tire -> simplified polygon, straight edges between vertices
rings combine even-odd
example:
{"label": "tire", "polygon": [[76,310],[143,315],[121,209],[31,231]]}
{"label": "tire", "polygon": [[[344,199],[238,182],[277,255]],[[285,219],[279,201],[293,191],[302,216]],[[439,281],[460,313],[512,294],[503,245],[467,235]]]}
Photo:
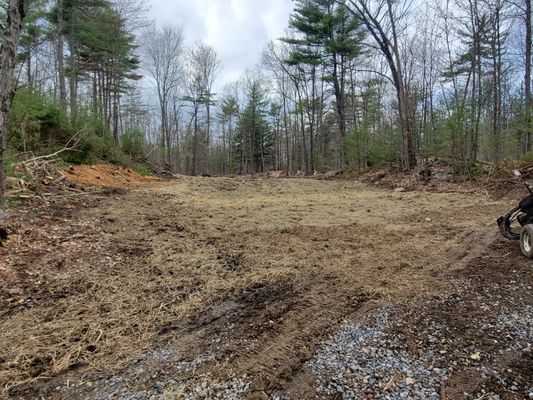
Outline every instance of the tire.
{"label": "tire", "polygon": [[521,251],[524,256],[528,258],[533,259],[533,224],[527,224],[522,227],[520,238],[520,243]]}

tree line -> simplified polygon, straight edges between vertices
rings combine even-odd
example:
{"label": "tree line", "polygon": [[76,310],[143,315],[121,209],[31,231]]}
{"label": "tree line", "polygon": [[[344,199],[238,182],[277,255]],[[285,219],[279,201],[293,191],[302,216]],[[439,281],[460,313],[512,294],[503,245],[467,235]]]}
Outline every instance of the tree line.
{"label": "tree line", "polygon": [[428,158],[444,159],[462,176],[471,177],[479,172],[479,162],[499,163],[507,159],[532,159],[533,108],[531,72],[531,0],[438,0],[417,3],[407,0],[296,0],[285,33],[266,45],[256,68],[244,72],[239,80],[220,87],[221,61],[213,48],[200,41],[188,46],[181,26],[160,26],[146,19],[146,3],[139,0],[10,0],[3,3],[2,69],[0,79],[8,85],[0,86],[2,125],[0,153],[7,160],[29,153],[43,153],[60,147],[74,135],[82,135],[78,150],[65,155],[69,162],[92,162],[99,159],[117,163],[152,164],[183,174],[253,174],[273,169],[292,174],[311,174],[328,170],[347,169],[362,172],[378,166],[408,171]]}
{"label": "tree line", "polygon": [[[269,42],[256,69],[245,72],[239,81],[226,85],[219,94],[212,93],[212,79],[207,79],[191,97],[188,84],[175,90],[188,92],[187,96],[177,95],[176,122],[183,105],[182,125],[173,129],[175,157],[167,156],[167,162],[182,173],[254,173],[272,169],[284,171],[288,174],[312,174],[318,171],[349,168],[360,173],[377,166],[408,171],[424,160],[438,158],[450,164],[456,174],[470,179],[481,171],[480,162],[499,163],[508,159],[532,159],[531,1],[477,0],[453,0],[416,3],[406,0],[297,0],[285,35]],[[187,64],[188,77],[210,64],[205,60],[194,65]],[[215,80],[217,74],[203,74]],[[196,164],[201,153],[201,167]],[[167,149],[173,145],[167,140]]]}

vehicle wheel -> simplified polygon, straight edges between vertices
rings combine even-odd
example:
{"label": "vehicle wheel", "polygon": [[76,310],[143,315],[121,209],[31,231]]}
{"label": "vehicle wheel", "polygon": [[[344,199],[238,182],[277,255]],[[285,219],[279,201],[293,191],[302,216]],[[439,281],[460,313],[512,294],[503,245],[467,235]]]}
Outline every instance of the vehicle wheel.
{"label": "vehicle wheel", "polygon": [[520,243],[521,251],[523,255],[529,258],[533,258],[533,224],[527,224],[522,227],[520,238]]}

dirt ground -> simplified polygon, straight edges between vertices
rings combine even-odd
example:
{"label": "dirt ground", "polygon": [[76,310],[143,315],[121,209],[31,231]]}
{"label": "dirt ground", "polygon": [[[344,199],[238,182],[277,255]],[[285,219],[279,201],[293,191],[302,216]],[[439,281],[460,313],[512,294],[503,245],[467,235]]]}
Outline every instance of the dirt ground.
{"label": "dirt ground", "polygon": [[[383,335],[400,338],[406,354],[435,353],[443,366],[455,365],[438,384],[439,398],[532,398],[531,323],[526,321],[514,341],[521,346],[510,348],[506,328],[482,329],[509,314],[530,313],[533,302],[531,293],[532,263],[521,257],[518,245],[499,237],[494,220],[516,202],[491,199],[487,196],[452,193],[401,192],[369,187],[358,182],[299,179],[201,178],[181,177],[171,182],[73,199],[37,207],[23,205],[11,223],[9,240],[0,250],[0,382],[4,395],[13,398],[77,399],[206,398],[363,398],[328,389],[311,367],[319,349],[347,323],[372,324],[372,319],[387,309],[392,318]],[[390,389],[365,389],[364,398],[405,398],[393,390],[393,377],[405,378],[392,370],[385,373]],[[483,369],[502,371],[492,375]]]}
{"label": "dirt ground", "polygon": [[99,186],[119,188],[126,187],[133,187],[156,183],[160,179],[150,176],[143,176],[131,169],[104,163],[92,165],[80,165],[72,166],[60,172],[65,176],[67,181],[76,184],[84,186]]}

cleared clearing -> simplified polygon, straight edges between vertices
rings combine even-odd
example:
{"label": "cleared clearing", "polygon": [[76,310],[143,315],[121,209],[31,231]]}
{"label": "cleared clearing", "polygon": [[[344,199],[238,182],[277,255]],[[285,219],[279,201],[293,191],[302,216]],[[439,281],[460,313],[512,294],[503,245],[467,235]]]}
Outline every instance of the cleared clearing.
{"label": "cleared clearing", "polygon": [[[496,239],[495,218],[511,204],[474,195],[390,191],[373,188],[351,181],[326,181],[301,179],[194,178],[183,177],[169,184],[131,191],[86,204],[86,209],[64,207],[21,223],[24,231],[0,251],[4,263],[0,268],[4,284],[0,288],[2,312],[0,322],[0,384],[8,394],[41,393],[48,394],[60,381],[81,382],[96,374],[110,374],[147,355],[150,350],[163,348],[188,361],[209,355],[196,370],[222,380],[245,374],[251,381],[250,393],[266,393],[283,385],[313,353],[317,343],[338,328],[339,324],[388,303],[406,303],[447,289],[450,275],[483,252]],[[167,356],[154,368],[169,369]],[[94,389],[82,385],[77,394],[84,393]],[[188,378],[176,372],[175,380]],[[137,384],[147,385],[149,376]]]}

